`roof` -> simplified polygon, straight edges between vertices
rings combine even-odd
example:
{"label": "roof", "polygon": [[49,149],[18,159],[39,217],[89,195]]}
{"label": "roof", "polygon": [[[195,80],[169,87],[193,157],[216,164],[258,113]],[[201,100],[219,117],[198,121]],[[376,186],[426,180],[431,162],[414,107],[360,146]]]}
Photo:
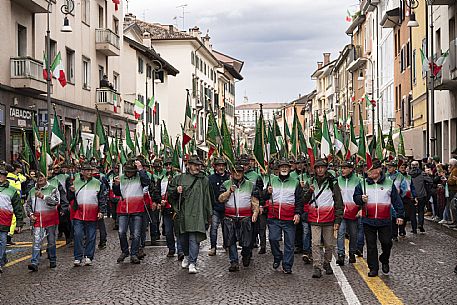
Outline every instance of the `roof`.
{"label": "roof", "polygon": [[124,41],[126,41],[133,48],[140,52],[147,57],[151,59],[159,61],[161,64],[163,69],[169,74],[175,76],[180,72],[173,66],[160,56],[153,48],[149,48],[138,42],[124,35]]}
{"label": "roof", "polygon": [[227,71],[235,78],[239,80],[243,80],[243,76],[239,73],[238,72],[233,66],[227,63],[223,62],[222,63],[222,64]]}
{"label": "roof", "polygon": [[316,79],[330,67],[330,66],[335,64],[336,60],[333,60],[319,68],[314,71],[311,76],[312,79]]}
{"label": "roof", "polygon": [[284,103],[270,103],[266,102],[264,103],[254,103],[244,104],[236,106],[235,110],[259,110],[260,108],[260,104],[264,105],[263,106],[263,109],[279,109],[288,104]]}
{"label": "roof", "polygon": [[223,53],[215,50],[212,50],[216,58],[217,58],[222,62],[231,64],[237,71],[239,73],[241,73],[241,71],[244,65],[244,62],[240,60]]}
{"label": "roof", "polygon": [[338,57],[332,70],[332,72],[338,69],[344,62],[352,49],[352,44],[347,44],[344,48],[340,53],[339,57]]}

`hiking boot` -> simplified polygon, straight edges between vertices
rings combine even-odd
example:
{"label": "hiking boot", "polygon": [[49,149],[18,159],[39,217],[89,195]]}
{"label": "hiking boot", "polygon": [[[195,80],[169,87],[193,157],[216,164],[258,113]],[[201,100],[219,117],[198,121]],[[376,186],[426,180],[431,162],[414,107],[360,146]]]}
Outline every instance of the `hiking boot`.
{"label": "hiking boot", "polygon": [[384,274],[388,274],[390,271],[389,263],[382,263],[382,271]]}
{"label": "hiking boot", "polygon": [[230,272],[235,272],[239,271],[239,266],[238,262],[233,262],[230,264],[229,271]]}
{"label": "hiking boot", "polygon": [[242,262],[244,267],[249,267],[251,259],[250,256],[243,256],[242,258]]}
{"label": "hiking boot", "polygon": [[168,255],[167,253],[167,257],[168,257],[171,258],[169,257],[174,257],[175,253],[175,250],[169,250]]}
{"label": "hiking boot", "polygon": [[37,272],[38,270],[38,266],[35,264],[29,264],[28,266],[28,270],[29,270],[33,272]]}
{"label": "hiking boot", "polygon": [[421,226],[422,227],[418,227],[420,232],[421,233],[425,233],[425,229]]}
{"label": "hiking boot", "polygon": [[100,242],[98,246],[99,249],[102,250],[106,248],[107,246],[106,241],[102,242]]}
{"label": "hiking boot", "polygon": [[15,244],[12,240],[12,236],[8,235],[7,236],[7,246],[15,245]]}
{"label": "hiking boot", "polygon": [[197,272],[197,270],[195,264],[191,263],[190,265],[189,263],[188,272],[190,274],[196,274]]}
{"label": "hiking boot", "polygon": [[374,277],[378,276],[378,271],[376,270],[370,270],[368,273],[368,277]]}
{"label": "hiking boot", "polygon": [[265,254],[266,252],[266,248],[260,248],[259,252],[257,253],[260,254]]}
{"label": "hiking boot", "polygon": [[57,266],[56,262],[50,262],[50,268],[53,269],[57,267]]}
{"label": "hiking boot", "polygon": [[311,259],[309,254],[304,254],[302,257],[303,260],[305,264],[311,264],[312,259]]}
{"label": "hiking boot", "polygon": [[137,259],[143,260],[146,255],[146,253],[145,253],[143,248],[139,248],[137,257],[139,258]]}
{"label": "hiking boot", "polygon": [[211,248],[208,252],[208,256],[215,256],[216,254],[216,248]]}
{"label": "hiking boot", "polygon": [[333,274],[333,271],[331,266],[330,263],[324,263],[323,266],[324,269],[326,274],[329,275]]}
{"label": "hiking boot", "polygon": [[184,255],[183,253],[179,253],[178,256],[178,261],[183,261],[185,256]]}
{"label": "hiking boot", "polygon": [[338,255],[338,257],[336,261],[336,264],[339,266],[344,266],[345,260],[345,256],[343,255]]}
{"label": "hiking boot", "polygon": [[356,259],[355,254],[349,254],[349,263],[356,263]]}
{"label": "hiking boot", "polygon": [[273,269],[275,269],[275,270],[279,268],[280,264],[280,262],[274,262],[273,265]]}
{"label": "hiking boot", "polygon": [[140,264],[140,260],[138,256],[131,256],[130,261],[131,264]]}
{"label": "hiking boot", "polygon": [[121,263],[125,261],[124,260],[129,256],[129,254],[121,253],[122,254],[118,257],[117,262],[117,263]]}
{"label": "hiking boot", "polygon": [[355,251],[355,255],[357,255],[359,257],[363,257],[363,250],[358,249]]}
{"label": "hiking boot", "polygon": [[320,278],[322,277],[322,273],[320,268],[316,267],[314,267],[313,270],[312,278]]}

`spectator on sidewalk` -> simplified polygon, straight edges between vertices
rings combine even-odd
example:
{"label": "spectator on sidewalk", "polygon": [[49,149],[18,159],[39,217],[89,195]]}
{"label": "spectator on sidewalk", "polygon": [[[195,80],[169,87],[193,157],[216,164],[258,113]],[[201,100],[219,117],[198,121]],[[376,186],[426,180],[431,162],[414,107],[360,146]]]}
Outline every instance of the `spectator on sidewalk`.
{"label": "spectator on sidewalk", "polygon": [[424,219],[425,207],[430,197],[430,189],[433,182],[430,176],[420,169],[418,160],[411,163],[411,168],[410,173],[415,189],[418,202],[418,227],[420,232],[423,233],[425,232],[424,225]]}

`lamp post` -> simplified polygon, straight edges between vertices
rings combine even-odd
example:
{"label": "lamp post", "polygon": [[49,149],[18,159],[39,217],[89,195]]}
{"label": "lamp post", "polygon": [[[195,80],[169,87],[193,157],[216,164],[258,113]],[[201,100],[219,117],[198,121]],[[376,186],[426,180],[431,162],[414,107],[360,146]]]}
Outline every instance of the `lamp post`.
{"label": "lamp post", "polygon": [[[435,77],[433,73],[432,68],[434,65],[434,26],[433,7],[435,0],[426,0],[426,4],[429,6],[430,14],[430,36],[429,40],[430,52],[429,61],[430,59],[429,69],[430,77],[430,81],[428,82],[430,91],[430,104],[427,100],[426,111],[428,116],[427,129],[427,134],[428,142],[426,146],[427,150],[427,156],[431,156],[436,154],[436,138],[435,133],[434,110],[434,92],[435,88],[434,83]],[[410,0],[406,1],[406,5],[413,10],[419,7],[419,0]],[[419,26],[415,18],[414,11],[410,17],[410,22],[408,22],[408,26],[413,27]],[[428,35],[426,37],[428,40]]]}
{"label": "lamp post", "polygon": [[[51,53],[50,28],[50,17],[52,2],[52,0],[48,0],[47,11],[46,10],[47,18],[46,43],[46,61],[45,65],[46,65],[47,76],[46,80],[47,86],[47,128],[48,140],[50,143],[51,133],[51,121],[50,117],[52,110],[51,95],[51,91],[52,77],[50,69],[50,63],[51,59],[50,57]],[[74,9],[74,0],[65,0],[63,5],[61,7],[61,12],[65,15],[64,22],[61,32],[72,32],[67,15],[72,13]]]}
{"label": "lamp post", "polygon": [[[161,62],[157,60],[152,60],[151,62],[156,64],[161,68],[157,69],[156,68],[151,66],[152,80],[152,97],[154,100],[154,108],[155,106],[156,99],[155,96],[155,84],[157,84],[161,82],[160,78],[156,78],[156,73],[163,70],[163,66]],[[153,142],[155,146],[155,126],[156,124],[155,119],[155,115],[154,110],[151,117],[151,122],[153,126],[152,130],[153,134]],[[146,106],[146,125],[147,131],[149,130],[148,119],[150,115],[150,111],[148,106]],[[147,84],[146,86],[146,96],[147,94]],[[146,78],[146,83],[147,81],[147,76]],[[147,102],[148,104],[148,99]]]}

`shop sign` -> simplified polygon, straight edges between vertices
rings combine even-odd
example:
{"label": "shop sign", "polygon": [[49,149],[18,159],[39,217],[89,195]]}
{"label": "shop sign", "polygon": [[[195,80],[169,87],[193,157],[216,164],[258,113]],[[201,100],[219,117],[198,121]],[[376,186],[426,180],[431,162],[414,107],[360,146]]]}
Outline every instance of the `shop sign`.
{"label": "shop sign", "polygon": [[12,127],[27,128],[32,128],[32,120],[34,116],[34,111],[31,110],[18,108],[14,107],[10,107],[10,126]]}

